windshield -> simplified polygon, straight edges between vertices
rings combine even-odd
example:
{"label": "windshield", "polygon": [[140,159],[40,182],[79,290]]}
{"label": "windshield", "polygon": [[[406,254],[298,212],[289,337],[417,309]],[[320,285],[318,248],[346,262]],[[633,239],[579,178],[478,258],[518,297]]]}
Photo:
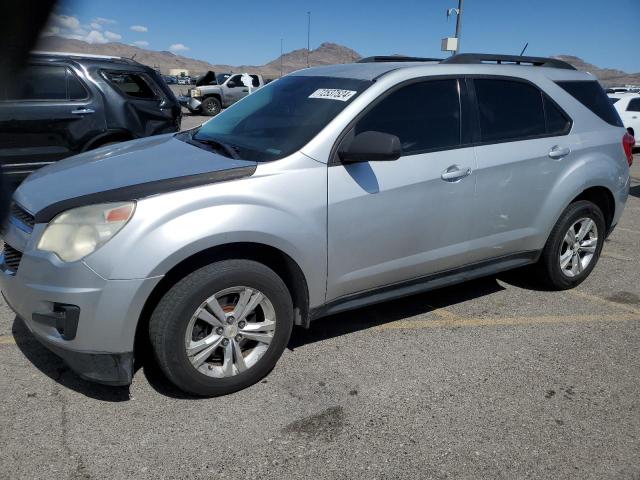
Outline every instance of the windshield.
{"label": "windshield", "polygon": [[237,104],[221,113],[203,125],[191,136],[193,141],[222,143],[234,149],[240,158],[260,162],[276,160],[288,156],[301,148],[307,143],[355,98],[370,85],[370,81],[328,77],[300,76],[290,76],[275,81],[253,93]]}
{"label": "windshield", "polygon": [[216,76],[216,80],[217,84],[221,85],[232,75],[228,73],[224,73],[226,74],[217,74]]}

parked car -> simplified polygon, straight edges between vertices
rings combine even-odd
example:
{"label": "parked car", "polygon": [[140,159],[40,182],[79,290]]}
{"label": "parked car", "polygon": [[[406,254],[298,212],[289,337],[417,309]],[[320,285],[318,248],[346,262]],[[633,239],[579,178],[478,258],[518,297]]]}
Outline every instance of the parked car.
{"label": "parked car", "polygon": [[[243,74],[221,74],[216,77],[216,84],[201,84],[190,90],[188,99],[185,103],[190,112],[196,114],[201,114],[209,116],[215,116],[224,108],[226,108],[246,96],[250,94],[250,89],[254,91],[264,86],[264,81],[261,75],[249,75],[245,73]],[[242,77],[251,79],[251,86],[246,85]]]}
{"label": "parked car", "polygon": [[15,186],[34,170],[71,155],[121,141],[179,131],[181,111],[175,96],[153,69],[125,58],[81,54],[33,53],[28,70],[0,95],[0,161],[11,185]]}
{"label": "parked car", "polygon": [[175,84],[177,84],[177,78],[174,76],[163,76],[163,78],[168,85]]}
{"label": "parked car", "polygon": [[191,84],[191,81],[190,77],[184,77],[180,76],[182,77],[177,77],[177,84],[180,85],[187,85]]}
{"label": "parked car", "polygon": [[556,59],[463,54],[438,62],[375,62],[304,69],[275,81],[198,128],[88,152],[47,167],[29,177],[17,190],[0,263],[0,287],[7,301],[37,337],[86,379],[117,385],[130,383],[139,339],[148,338],[160,368],[180,389],[199,395],[219,395],[245,388],[267,375],[285,349],[294,325],[307,326],[316,318],[532,264],[547,288],[561,290],[579,285],[595,267],[606,238],[618,223],[629,193],[630,175],[622,145],[623,125],[596,79]]}
{"label": "parked car", "polygon": [[609,97],[613,103],[614,107],[620,116],[625,127],[632,127],[636,133],[636,138],[640,138],[640,94],[634,93],[618,93],[616,94],[610,94]]}

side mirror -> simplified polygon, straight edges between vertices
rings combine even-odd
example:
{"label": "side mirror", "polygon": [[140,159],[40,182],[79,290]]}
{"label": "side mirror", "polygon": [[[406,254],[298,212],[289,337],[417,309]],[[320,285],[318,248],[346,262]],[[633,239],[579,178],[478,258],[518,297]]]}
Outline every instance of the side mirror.
{"label": "side mirror", "polygon": [[238,85],[234,82],[236,81],[231,81],[227,82],[227,87],[230,88],[236,88]]}
{"label": "side mirror", "polygon": [[372,161],[391,161],[396,160],[401,157],[402,151],[400,141],[398,137],[394,135],[386,133],[374,131],[365,131],[355,136],[350,142],[348,141],[341,147],[338,153],[340,160],[344,163],[352,163]]}

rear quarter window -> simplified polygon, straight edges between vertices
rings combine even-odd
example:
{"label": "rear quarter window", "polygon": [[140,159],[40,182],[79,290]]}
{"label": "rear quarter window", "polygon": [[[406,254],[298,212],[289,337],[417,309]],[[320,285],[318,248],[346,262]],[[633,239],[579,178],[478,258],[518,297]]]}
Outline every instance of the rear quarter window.
{"label": "rear quarter window", "polygon": [[124,94],[129,97],[140,99],[155,99],[156,95],[142,74],[121,72],[104,72],[105,77],[109,80],[111,84]]}
{"label": "rear quarter window", "polygon": [[603,120],[611,125],[621,127],[623,126],[622,122],[610,99],[609,99],[600,85],[597,81],[558,81],[557,84],[592,112]]}

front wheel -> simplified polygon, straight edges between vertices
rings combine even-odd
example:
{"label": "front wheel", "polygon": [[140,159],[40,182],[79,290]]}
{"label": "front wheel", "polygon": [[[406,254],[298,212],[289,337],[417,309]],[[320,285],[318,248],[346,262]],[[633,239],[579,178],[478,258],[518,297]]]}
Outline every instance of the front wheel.
{"label": "front wheel", "polygon": [[220,113],[222,106],[220,101],[215,97],[206,97],[202,102],[201,106],[201,110],[204,115],[211,116],[215,116]]}
{"label": "front wheel", "polygon": [[603,213],[598,206],[589,201],[577,201],[568,206],[554,227],[542,253],[538,266],[541,277],[546,286],[556,290],[562,290],[572,288],[584,281],[594,268],[598,260],[602,249],[605,236],[606,224]]}
{"label": "front wheel", "polygon": [[291,297],[285,284],[275,272],[260,263],[247,260],[227,260],[214,263],[197,270],[181,280],[165,294],[151,316],[149,328],[151,342],[158,364],[170,381],[183,391],[202,396],[224,395],[247,387],[259,381],[272,370],[287,345],[293,325],[293,311]]}

